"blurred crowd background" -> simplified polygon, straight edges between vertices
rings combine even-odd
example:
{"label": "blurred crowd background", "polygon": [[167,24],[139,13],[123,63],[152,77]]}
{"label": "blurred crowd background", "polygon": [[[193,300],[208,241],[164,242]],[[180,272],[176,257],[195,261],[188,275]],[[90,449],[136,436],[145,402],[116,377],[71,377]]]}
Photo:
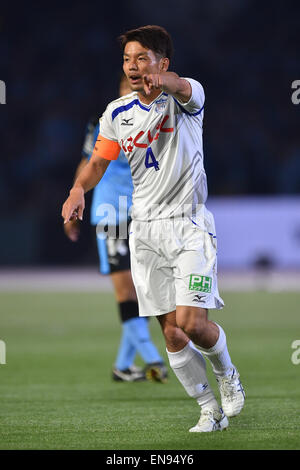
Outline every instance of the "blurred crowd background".
{"label": "blurred crowd background", "polygon": [[0,194],[1,203],[0,260],[1,265],[51,265],[96,263],[95,236],[86,213],[80,240],[75,246],[64,235],[60,216],[61,206],[71,186],[75,169],[81,158],[81,151],[87,119],[96,113],[100,116],[109,102],[117,97],[121,58],[117,37],[128,29],[147,24],[163,25],[172,35],[175,53],[171,68],[180,75],[195,78],[203,84],[206,94],[204,129],[204,154],[210,196],[241,196],[300,195],[300,105],[294,105],[291,100],[293,80],[300,79],[300,5],[295,1],[221,0],[144,2],[137,0],[119,2],[42,2],[7,3],[0,11],[0,79],[6,82],[7,104],[0,107],[1,153]]}

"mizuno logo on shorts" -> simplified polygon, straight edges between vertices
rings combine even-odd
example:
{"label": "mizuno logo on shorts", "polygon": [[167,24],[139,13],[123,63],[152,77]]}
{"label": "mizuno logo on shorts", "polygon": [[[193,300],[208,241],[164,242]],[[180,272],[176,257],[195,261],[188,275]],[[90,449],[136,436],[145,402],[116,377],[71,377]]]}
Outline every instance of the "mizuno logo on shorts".
{"label": "mizuno logo on shorts", "polygon": [[193,274],[190,275],[189,286],[189,290],[199,291],[202,292],[211,293],[212,282],[212,278],[211,277]]}
{"label": "mizuno logo on shorts", "polygon": [[193,302],[200,302],[204,303],[205,302],[204,298],[205,300],[205,296],[201,296],[198,294],[197,293],[193,299]]}

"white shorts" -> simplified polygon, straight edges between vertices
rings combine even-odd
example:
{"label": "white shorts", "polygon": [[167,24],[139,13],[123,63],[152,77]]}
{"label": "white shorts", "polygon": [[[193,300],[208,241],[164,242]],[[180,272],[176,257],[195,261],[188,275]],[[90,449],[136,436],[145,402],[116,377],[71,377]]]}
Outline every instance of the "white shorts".
{"label": "white shorts", "polygon": [[217,247],[213,215],[207,209],[205,220],[198,224],[190,218],[157,220],[149,222],[132,221],[129,232],[129,241],[131,257],[131,271],[138,298],[140,316],[155,316],[165,314],[175,310],[177,305],[186,306],[195,306],[210,309],[223,309],[224,303],[219,294],[217,282]]}

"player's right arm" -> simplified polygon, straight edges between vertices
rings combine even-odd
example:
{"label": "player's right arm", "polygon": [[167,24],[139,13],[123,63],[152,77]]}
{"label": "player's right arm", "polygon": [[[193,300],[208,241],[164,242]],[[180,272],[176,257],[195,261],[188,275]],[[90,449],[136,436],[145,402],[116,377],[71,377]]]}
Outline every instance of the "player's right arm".
{"label": "player's right arm", "polygon": [[117,159],[120,151],[119,143],[105,138],[99,134],[98,138],[96,142],[92,156],[88,163],[82,170],[78,176],[70,192],[69,196],[63,205],[62,212],[62,216],[65,223],[78,218],[82,221],[85,204],[84,194],[96,186],[103,176],[111,160]]}

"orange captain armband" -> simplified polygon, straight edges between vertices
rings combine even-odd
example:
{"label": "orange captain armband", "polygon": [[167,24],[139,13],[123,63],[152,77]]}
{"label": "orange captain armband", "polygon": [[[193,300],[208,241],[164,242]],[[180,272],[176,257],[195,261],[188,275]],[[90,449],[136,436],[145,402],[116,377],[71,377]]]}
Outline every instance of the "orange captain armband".
{"label": "orange captain armband", "polygon": [[121,149],[120,145],[116,142],[105,138],[99,134],[96,141],[92,155],[93,158],[95,156],[100,157],[109,160],[115,160],[117,159]]}

